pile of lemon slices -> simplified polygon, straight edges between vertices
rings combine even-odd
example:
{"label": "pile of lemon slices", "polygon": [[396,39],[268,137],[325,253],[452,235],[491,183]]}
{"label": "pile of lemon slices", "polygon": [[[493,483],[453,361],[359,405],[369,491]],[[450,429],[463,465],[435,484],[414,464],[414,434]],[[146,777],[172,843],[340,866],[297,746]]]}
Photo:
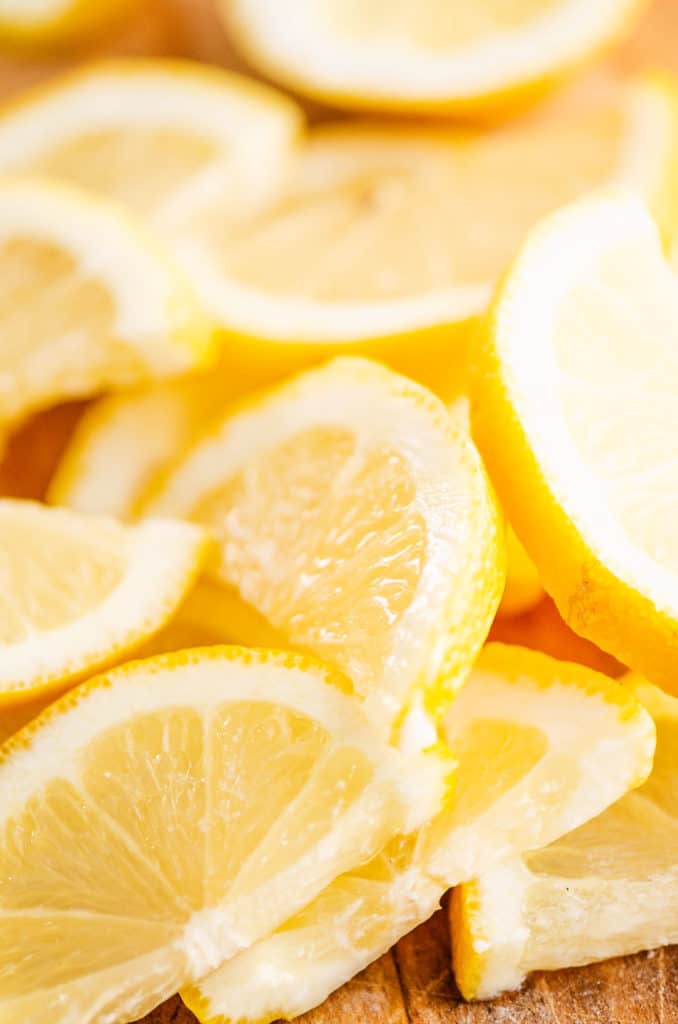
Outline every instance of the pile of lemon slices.
{"label": "pile of lemon slices", "polygon": [[[668,72],[621,77],[607,68],[527,106],[622,33],[642,4],[630,0],[524,0],[386,5],[374,0],[225,0],[218,6],[229,33],[254,66],[298,92],[344,108],[465,116],[513,114],[489,128],[452,121],[312,120],[295,100],[249,77],[183,60],[97,61],[24,95],[0,111],[0,500],[0,1014],[6,1024],[123,1024],[140,1018],[177,991],[203,1024],[264,1024],[308,1011],[433,913],[448,889],[456,979],[465,998],[491,998],[529,974],[678,941],[678,785],[678,464],[678,85]],[[0,0],[0,40],[21,50],[79,45],[129,13],[130,0]]]}

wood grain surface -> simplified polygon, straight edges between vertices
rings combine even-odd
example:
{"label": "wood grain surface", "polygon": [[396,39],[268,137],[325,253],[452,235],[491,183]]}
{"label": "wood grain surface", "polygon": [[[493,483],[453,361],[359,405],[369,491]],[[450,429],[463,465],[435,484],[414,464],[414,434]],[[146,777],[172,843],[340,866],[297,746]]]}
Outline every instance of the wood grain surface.
{"label": "wood grain surface", "polygon": [[[304,1024],[678,1024],[678,946],[574,970],[535,974],[521,991],[484,1004],[468,1005],[461,1000],[450,969],[450,949],[446,918],[443,911],[399,942],[394,949],[330,997],[323,1005],[299,1019]],[[106,39],[77,54],[46,56],[0,54],[0,99],[12,96],[28,85],[50,77],[75,62],[100,55],[137,54],[193,57],[244,71],[245,65],[228,41],[215,13],[213,0],[139,0],[138,14]],[[77,407],[62,407],[38,418],[13,440],[0,467],[0,493],[41,498],[53,466],[77,415]],[[548,600],[526,616],[495,627],[495,638],[533,646],[614,672],[616,664],[566,630]],[[624,69],[660,62],[678,70],[678,0],[658,0],[638,32],[613,60]],[[196,1024],[196,1019],[176,996],[145,1018],[142,1024]]]}

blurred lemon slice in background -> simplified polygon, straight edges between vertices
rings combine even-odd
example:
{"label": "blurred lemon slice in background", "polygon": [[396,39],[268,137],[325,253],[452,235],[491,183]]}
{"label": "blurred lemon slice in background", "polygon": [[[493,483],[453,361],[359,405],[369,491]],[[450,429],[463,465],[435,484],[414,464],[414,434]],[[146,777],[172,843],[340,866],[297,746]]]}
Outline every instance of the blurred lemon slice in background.
{"label": "blurred lemon slice in background", "polygon": [[675,397],[678,380],[678,284],[663,254],[658,233],[649,215],[633,197],[615,191],[577,203],[551,216],[532,232],[504,283],[488,320],[479,352],[473,430],[512,525],[536,564],[542,581],[571,627],[628,665],[669,688],[675,685],[675,665],[678,654],[678,408]]}
{"label": "blurred lemon slice in background", "polygon": [[602,809],[645,777],[653,761],[654,731],[651,720],[629,692],[591,670],[560,662],[521,648],[489,644],[445,720],[445,735],[459,761],[457,780],[450,804],[418,833],[393,839],[375,859],[337,879],[313,902],[272,935],[223,965],[218,971],[181,993],[186,1003],[201,1021],[265,1024],[281,1017],[289,1019],[315,1006],[434,912],[445,889],[512,851],[523,850],[547,836],[553,838]]}
{"label": "blurred lemon slice in background", "polygon": [[0,117],[0,171],[30,171],[61,177],[128,203],[165,235],[203,302],[224,331],[225,359],[233,372],[268,380],[348,347],[380,358],[442,390],[447,378],[453,390],[461,388],[471,325],[485,309],[498,276],[502,274],[524,234],[538,217],[599,184],[622,180],[641,191],[670,237],[678,219],[674,186],[678,165],[678,103],[673,78],[644,78],[588,95],[578,104],[560,102],[493,132],[462,132],[448,128],[346,124],[318,127],[298,146],[302,113],[287,98],[232,74],[173,62],[103,63],[34,92]]}
{"label": "blurred lemon slice in background", "polygon": [[90,395],[112,387],[134,386],[155,378],[175,375],[212,361],[214,349],[211,327],[187,283],[165,253],[116,206],[89,197],[69,187],[46,182],[18,181],[0,183],[0,429],[7,429],[32,412],[67,398]]}
{"label": "blurred lemon slice in background", "polygon": [[334,679],[321,665],[298,656],[217,647],[129,664],[74,690],[6,744],[0,755],[0,908],[0,936],[3,959],[12,966],[0,985],[0,1010],[16,1020],[135,1020],[186,983],[196,980],[282,923],[340,873],[373,856],[395,833],[418,825],[438,808],[444,788],[437,759],[402,755],[377,741],[342,679]]}
{"label": "blurred lemon slice in background", "polygon": [[220,8],[232,35],[254,65],[295,90],[344,107],[426,112],[476,113],[513,106],[518,101],[537,95],[572,69],[623,35],[636,15],[647,4],[640,0],[535,0],[424,0],[417,3],[394,4],[378,0],[298,0],[288,7],[271,0],[220,0]]}
{"label": "blurred lemon slice in background", "polygon": [[132,9],[137,0],[47,0],[0,0],[0,39],[6,43],[25,46],[64,45],[78,41],[83,37],[100,32]]}
{"label": "blurred lemon slice in background", "polygon": [[518,988],[530,971],[557,969],[628,954],[678,941],[678,869],[674,860],[678,836],[678,803],[675,782],[678,765],[678,701],[640,680],[624,680],[653,716],[657,730],[657,746],[652,774],[640,789],[627,795],[597,817],[548,846],[502,864],[455,891],[451,912],[455,971],[459,987],[466,998],[491,998],[504,990]]}

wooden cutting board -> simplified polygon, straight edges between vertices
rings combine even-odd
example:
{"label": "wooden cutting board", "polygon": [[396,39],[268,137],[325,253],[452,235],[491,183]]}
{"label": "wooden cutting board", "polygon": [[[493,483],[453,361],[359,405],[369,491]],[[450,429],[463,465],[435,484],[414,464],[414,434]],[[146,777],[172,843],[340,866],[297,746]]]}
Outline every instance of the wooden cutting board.
{"label": "wooden cutting board", "polygon": [[[535,974],[522,991],[491,1002],[471,1005],[461,1001],[450,968],[450,950],[446,918],[442,911],[405,938],[389,953],[329,998],[322,1006],[297,1019],[302,1024],[678,1024],[678,946],[572,970]],[[196,1024],[196,1019],[176,997],[145,1018],[142,1024]]]}

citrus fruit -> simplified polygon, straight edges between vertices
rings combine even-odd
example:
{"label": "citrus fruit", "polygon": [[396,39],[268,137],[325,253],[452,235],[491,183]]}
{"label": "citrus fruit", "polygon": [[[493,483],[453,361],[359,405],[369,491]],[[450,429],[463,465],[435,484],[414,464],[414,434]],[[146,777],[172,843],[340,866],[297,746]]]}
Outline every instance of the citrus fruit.
{"label": "citrus fruit", "polygon": [[266,1024],[281,1017],[288,1019],[313,1007],[434,912],[445,889],[512,851],[523,850],[547,836],[553,838],[602,809],[644,778],[651,766],[654,738],[652,721],[630,693],[597,673],[518,648],[489,644],[446,719],[445,735],[459,762],[451,803],[429,824],[416,833],[395,838],[371,861],[339,877],[312,902],[273,934],[232,959],[207,978],[181,992],[186,1003],[204,1024]]}
{"label": "citrus fruit", "polygon": [[532,232],[499,292],[479,345],[473,430],[510,521],[537,566],[543,584],[572,628],[628,665],[670,689],[675,683],[675,662],[678,651],[678,511],[676,483],[678,412],[675,396],[678,385],[678,290],[652,219],[635,198],[613,190],[581,201],[552,215]]}
{"label": "citrus fruit", "polygon": [[234,377],[217,367],[214,371],[102,398],[87,409],[80,420],[50,482],[47,497],[52,504],[64,505],[81,512],[111,515],[124,519],[133,519],[143,504],[145,495],[181,452],[193,444],[216,418],[224,415],[231,400],[247,388],[245,377]]}
{"label": "citrus fruit", "polygon": [[0,183],[0,328],[3,340],[0,356],[0,429],[7,429],[35,410],[67,398],[92,394],[108,388],[130,386],[189,370],[212,359],[213,332],[185,280],[154,242],[133,224],[121,210],[65,186],[35,181],[7,181]]}
{"label": "citrus fruit", "polygon": [[584,0],[518,0],[508,4],[499,0],[477,0],[473,3],[427,0],[423,3],[395,5],[378,0],[301,0],[288,10],[272,0],[219,0],[227,25],[251,62],[292,89],[343,107],[470,114],[513,106],[519,98],[536,94],[623,34],[643,4],[635,0],[604,0],[593,7]]}
{"label": "citrus fruit", "polygon": [[503,550],[497,509],[481,463],[467,430],[453,422],[442,403],[425,389],[368,360],[344,358],[310,371],[244,403],[183,456],[145,509],[152,514],[180,516],[211,526],[221,546],[217,578],[233,588],[295,646],[305,647],[341,668],[353,681],[375,722],[384,728],[407,721],[412,741],[425,746],[436,739],[434,725],[468,672],[490,626],[503,584]]}
{"label": "citrus fruit", "polygon": [[548,846],[501,864],[455,891],[451,915],[457,982],[466,998],[486,998],[519,986],[530,971],[574,966],[677,942],[676,911],[678,907],[678,876],[674,853],[678,829],[678,803],[675,781],[678,768],[678,701],[648,684],[636,681],[631,688],[652,714],[657,728],[657,747],[652,775],[640,789],[624,796],[608,810]]}
{"label": "citrus fruit", "polygon": [[40,691],[58,689],[121,658],[163,627],[172,616],[191,587],[211,548],[204,531],[180,522],[149,521],[129,528],[107,518],[88,517],[26,501],[0,499],[0,560],[3,582],[0,598],[0,705],[30,700]]}
{"label": "citrus fruit", "polygon": [[0,122],[0,167],[3,173],[27,173],[65,179],[83,188],[116,199],[159,227],[168,229],[176,223],[187,224],[196,212],[208,210],[217,199],[223,206],[236,188],[239,207],[262,196],[277,181],[302,124],[302,116],[295,104],[282,95],[237,74],[188,61],[155,59],[100,60],[29,91],[4,109]]}
{"label": "citrus fruit", "polygon": [[55,175],[126,202],[161,231],[221,331],[229,371],[269,382],[294,368],[349,350],[378,357],[442,391],[461,389],[473,327],[526,230],[543,214],[605,182],[622,180],[637,188],[652,206],[668,238],[678,223],[674,184],[678,166],[678,102],[675,81],[669,76],[641,77],[569,105],[560,103],[491,132],[350,123],[319,126],[298,146],[301,112],[281,95],[223,72],[158,61],[103,63],[33,93],[0,117],[0,170]]}
{"label": "citrus fruit", "polygon": [[304,657],[219,647],[131,663],[88,682],[61,699],[5,745],[0,754],[0,857],[1,1013],[8,1021],[94,1024],[137,1019],[178,988],[202,976],[276,927],[343,871],[375,853],[394,833],[424,819],[439,804],[442,788],[440,766],[431,758],[404,755],[379,743],[343,681]]}

